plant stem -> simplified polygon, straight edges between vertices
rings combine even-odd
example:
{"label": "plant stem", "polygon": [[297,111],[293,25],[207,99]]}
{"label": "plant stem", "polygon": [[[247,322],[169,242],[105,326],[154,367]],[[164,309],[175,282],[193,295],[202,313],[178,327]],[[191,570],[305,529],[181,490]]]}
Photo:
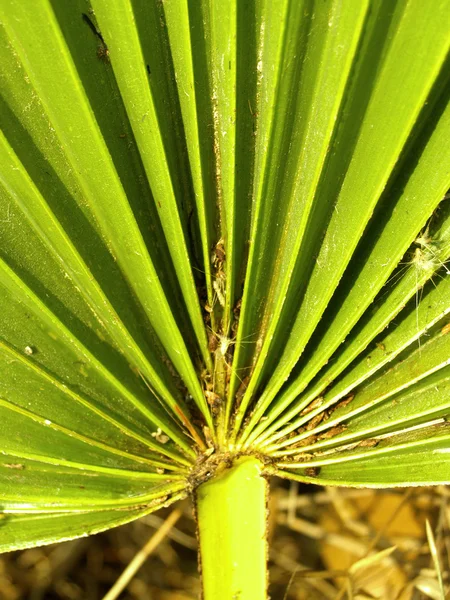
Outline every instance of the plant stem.
{"label": "plant stem", "polygon": [[196,504],[200,545],[200,559],[204,600],[263,600],[267,598],[267,541],[266,537],[267,499],[268,484],[262,475],[262,463],[254,457],[243,457],[234,461],[232,468],[223,467],[221,472],[216,472],[214,478],[199,486],[196,493]]}

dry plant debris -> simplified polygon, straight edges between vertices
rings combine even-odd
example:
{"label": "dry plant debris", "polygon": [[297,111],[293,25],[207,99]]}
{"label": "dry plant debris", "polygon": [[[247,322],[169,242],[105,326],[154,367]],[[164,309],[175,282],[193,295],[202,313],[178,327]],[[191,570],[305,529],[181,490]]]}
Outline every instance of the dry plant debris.
{"label": "dry plant debris", "polygon": [[[443,600],[450,597],[450,490],[443,486],[435,488],[411,488],[407,490],[382,490],[339,488],[325,489],[284,481],[274,492],[270,508],[270,600],[374,600]],[[124,570],[172,511],[168,508],[163,515],[150,515],[134,523],[94,536],[66,543],[5,554],[0,557],[0,600],[102,600]],[[189,506],[184,505],[182,516],[159,543],[145,563],[118,598],[122,600],[192,600],[199,597],[200,587],[197,571],[195,526]]]}

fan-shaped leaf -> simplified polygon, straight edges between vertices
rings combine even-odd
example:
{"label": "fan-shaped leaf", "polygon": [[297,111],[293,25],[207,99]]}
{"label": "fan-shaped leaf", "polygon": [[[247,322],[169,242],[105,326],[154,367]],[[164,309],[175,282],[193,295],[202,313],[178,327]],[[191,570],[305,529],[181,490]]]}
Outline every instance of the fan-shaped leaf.
{"label": "fan-shaped leaf", "polygon": [[0,548],[5,550],[76,537],[129,521],[180,498],[246,454],[266,473],[329,485],[382,486],[449,483],[450,279],[450,205],[446,193],[450,187],[449,27],[450,2],[305,0],[198,1],[52,0],[1,0],[0,78],[2,82],[0,156],[0,466]]}

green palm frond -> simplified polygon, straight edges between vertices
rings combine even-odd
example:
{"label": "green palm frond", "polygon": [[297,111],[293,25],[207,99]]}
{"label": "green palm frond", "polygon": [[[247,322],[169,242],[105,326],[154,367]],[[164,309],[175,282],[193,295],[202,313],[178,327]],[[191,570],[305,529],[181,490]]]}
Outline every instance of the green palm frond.
{"label": "green palm frond", "polygon": [[68,539],[124,523],[183,497],[231,461],[250,454],[263,463],[266,473],[320,484],[383,487],[450,482],[450,200],[450,136],[449,1],[313,0],[190,1],[88,0],[1,0],[0,277],[0,549],[7,550]]}

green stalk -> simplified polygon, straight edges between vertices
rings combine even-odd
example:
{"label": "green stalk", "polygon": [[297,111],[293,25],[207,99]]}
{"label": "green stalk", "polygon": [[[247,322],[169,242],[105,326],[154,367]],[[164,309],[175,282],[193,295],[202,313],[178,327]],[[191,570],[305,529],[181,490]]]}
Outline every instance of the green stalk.
{"label": "green stalk", "polygon": [[230,469],[224,466],[221,472],[216,471],[214,478],[199,486],[196,493],[196,504],[200,545],[200,559],[204,600],[263,600],[267,598],[267,495],[268,485],[262,474],[263,464],[255,457],[243,457],[235,461]]}

